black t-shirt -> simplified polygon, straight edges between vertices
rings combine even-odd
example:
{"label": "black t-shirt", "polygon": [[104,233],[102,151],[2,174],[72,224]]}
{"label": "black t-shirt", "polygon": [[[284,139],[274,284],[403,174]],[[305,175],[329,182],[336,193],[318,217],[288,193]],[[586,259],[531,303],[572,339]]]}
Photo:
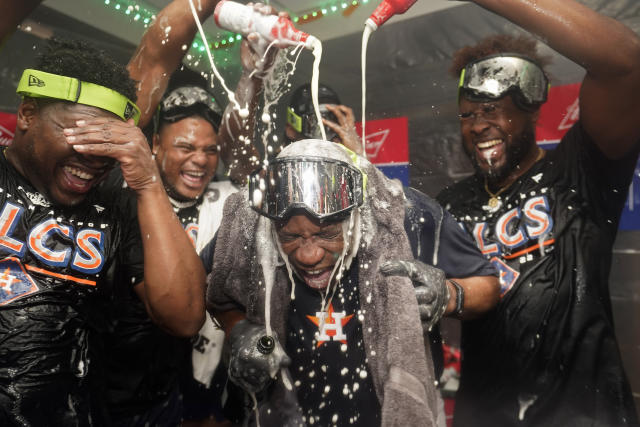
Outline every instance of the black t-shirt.
{"label": "black t-shirt", "polygon": [[[329,426],[334,425],[348,425],[368,427],[380,425],[380,407],[366,361],[366,355],[362,329],[362,314],[360,309],[357,268],[350,268],[331,298],[327,298],[325,309],[320,313],[323,296],[296,278],[295,296],[289,307],[287,330],[286,351],[292,358],[290,369],[305,422],[309,425]],[[352,263],[357,266],[357,259]]]}
{"label": "black t-shirt", "polygon": [[499,271],[502,297],[496,309],[482,319],[464,322],[462,341],[463,358],[461,382],[457,397],[454,421],[459,426],[528,425],[636,425],[637,421],[629,386],[622,366],[614,334],[608,286],[612,246],[637,156],[637,150],[618,161],[607,160],[577,123],[564,137],[557,149],[551,151],[500,195],[501,204],[494,209],[489,206],[483,179],[473,176],[442,192],[438,198],[475,240],[479,248]]}
{"label": "black t-shirt", "polygon": [[0,154],[0,201],[2,205],[0,216],[0,251],[4,254],[0,264],[0,387],[0,425],[80,425],[99,424],[102,414],[93,383],[96,360],[93,347],[94,332],[105,326],[100,303],[113,291],[112,272],[124,277],[123,285],[130,286],[143,280],[143,264],[138,224],[132,200],[124,195],[109,198],[99,190],[93,190],[82,204],[69,208],[61,208],[53,205],[41,195]]}
{"label": "black t-shirt", "polygon": [[[148,315],[144,305],[132,290],[117,295],[111,303],[109,321],[110,327],[108,333],[104,335],[104,341],[107,378],[107,396],[111,417],[115,420],[127,419],[144,413],[160,403],[166,403],[166,417],[181,413],[173,406],[180,405],[180,400],[172,399],[169,403],[164,402],[178,391],[179,375],[191,366],[189,356],[191,347],[189,339],[172,336],[155,325]],[[198,204],[175,211],[178,217],[194,245],[198,229]],[[165,420],[166,425],[179,422],[178,420]]]}

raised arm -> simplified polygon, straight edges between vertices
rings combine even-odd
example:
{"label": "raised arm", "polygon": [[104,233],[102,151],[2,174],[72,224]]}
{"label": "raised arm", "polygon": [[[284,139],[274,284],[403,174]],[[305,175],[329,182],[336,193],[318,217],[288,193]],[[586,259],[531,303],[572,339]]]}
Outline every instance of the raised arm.
{"label": "raised arm", "polygon": [[506,18],[539,37],[553,49],[585,68],[587,72],[582,85],[580,97],[580,118],[585,129],[607,157],[616,159],[624,156],[640,138],[640,47],[640,40],[635,33],[618,21],[600,14],[573,0],[474,0],[476,4]]}
{"label": "raised arm", "polygon": [[124,180],[137,196],[138,219],[144,252],[144,282],[135,285],[134,289],[145,305],[152,320],[168,332],[180,336],[194,336],[203,324],[205,315],[204,290],[205,275],[202,263],[176,215],[173,211],[163,185],[155,162],[152,158],[150,148],[141,130],[133,124],[133,119],[126,123],[119,120],[101,118],[76,122],[76,127],[64,130],[68,143],[81,154],[110,157],[119,162]]}
{"label": "raised arm", "polygon": [[[248,109],[248,115],[244,118],[240,117],[239,112],[232,103],[227,104],[218,136],[221,146],[221,158],[229,168],[230,179],[238,184],[246,184],[246,177],[259,166],[259,154],[253,142],[259,97],[263,88],[263,80],[273,65],[279,49],[276,45],[268,47],[265,41],[258,34],[254,33],[248,35],[241,44],[241,56],[242,74],[235,91],[235,97],[241,107]],[[255,10],[266,15],[278,13],[272,6],[257,3],[252,5]],[[279,12],[280,16],[288,17],[287,12]]]}
{"label": "raised arm", "polygon": [[221,145],[221,156],[223,161],[229,168],[230,179],[237,184],[246,184],[246,176],[259,166],[259,155],[253,143],[255,124],[260,94],[263,88],[263,79],[271,66],[278,49],[273,46],[263,60],[263,51],[259,48],[260,44],[257,34],[253,34],[241,42],[241,54],[242,74],[235,91],[235,97],[241,107],[248,109],[248,115],[243,118],[234,104],[230,102],[226,107],[218,135],[218,139]]}
{"label": "raised arm", "polygon": [[[138,99],[137,104],[142,112],[138,125],[143,128],[149,123],[167,87],[170,76],[179,66],[186,52],[182,46],[190,46],[197,31],[189,0],[174,0],[159,13],[154,21],[144,34],[138,47],[127,67],[132,78],[139,82],[137,90]],[[211,16],[219,0],[194,0],[193,4],[201,22]]]}

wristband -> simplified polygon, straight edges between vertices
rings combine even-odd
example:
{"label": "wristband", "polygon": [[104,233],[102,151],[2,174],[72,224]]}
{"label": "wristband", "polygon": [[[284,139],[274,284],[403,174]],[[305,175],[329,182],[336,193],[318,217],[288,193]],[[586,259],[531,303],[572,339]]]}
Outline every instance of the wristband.
{"label": "wristband", "polygon": [[464,302],[464,289],[460,284],[455,281],[451,279],[447,279],[453,286],[456,290],[456,305],[454,310],[452,314],[457,317],[461,317],[463,312]]}

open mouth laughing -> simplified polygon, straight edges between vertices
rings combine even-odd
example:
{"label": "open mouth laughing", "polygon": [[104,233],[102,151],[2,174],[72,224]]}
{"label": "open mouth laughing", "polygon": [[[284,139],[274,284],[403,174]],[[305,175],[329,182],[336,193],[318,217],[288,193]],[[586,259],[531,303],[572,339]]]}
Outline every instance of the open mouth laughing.
{"label": "open mouth laughing", "polygon": [[328,268],[324,269],[320,269],[308,271],[300,271],[300,274],[305,283],[312,288],[321,290],[326,288],[328,286],[332,270],[332,268]]}
{"label": "open mouth laughing", "polygon": [[77,193],[85,193],[89,191],[97,180],[104,175],[104,171],[95,171],[78,167],[66,165],[63,168],[65,187],[71,191]]}

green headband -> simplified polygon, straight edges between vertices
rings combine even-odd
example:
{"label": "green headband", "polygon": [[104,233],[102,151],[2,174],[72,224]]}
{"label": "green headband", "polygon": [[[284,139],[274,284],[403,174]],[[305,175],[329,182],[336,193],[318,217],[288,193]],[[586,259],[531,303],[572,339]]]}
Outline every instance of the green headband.
{"label": "green headband", "polygon": [[291,107],[287,107],[287,123],[291,125],[297,132],[302,133],[302,118],[294,112],[292,108]]}
{"label": "green headband", "polygon": [[53,98],[96,107],[113,113],[125,120],[133,118],[137,126],[140,115],[140,110],[136,105],[124,96],[114,90],[98,85],[81,81],[77,79],[27,68],[23,73],[16,92],[23,96],[38,98]]}

